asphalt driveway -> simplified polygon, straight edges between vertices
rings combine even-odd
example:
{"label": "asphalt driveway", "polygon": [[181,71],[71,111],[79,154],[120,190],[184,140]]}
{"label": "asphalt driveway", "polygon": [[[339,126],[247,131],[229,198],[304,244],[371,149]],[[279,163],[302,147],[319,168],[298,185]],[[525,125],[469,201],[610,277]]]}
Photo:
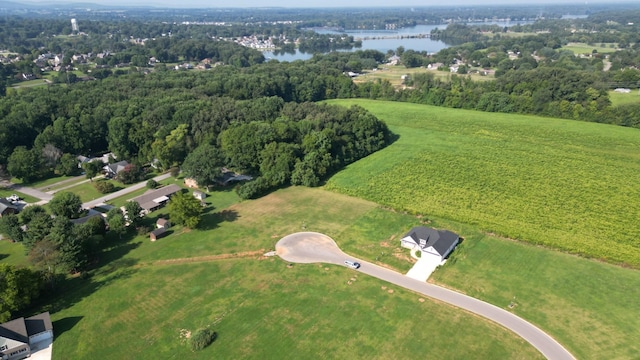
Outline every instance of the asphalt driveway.
{"label": "asphalt driveway", "polygon": [[276,252],[284,261],[302,263],[314,263],[318,262],[342,265],[346,259],[359,262],[361,266],[357,271],[380,279],[466,310],[491,320],[509,329],[519,335],[542,353],[548,359],[574,360],[575,359],[565,348],[549,335],[525,320],[505,310],[485,302],[454,291],[408,277],[402,274],[350,256],[342,252],[333,239],[323,234],[311,232],[303,232],[289,235],[279,240],[276,246]]}

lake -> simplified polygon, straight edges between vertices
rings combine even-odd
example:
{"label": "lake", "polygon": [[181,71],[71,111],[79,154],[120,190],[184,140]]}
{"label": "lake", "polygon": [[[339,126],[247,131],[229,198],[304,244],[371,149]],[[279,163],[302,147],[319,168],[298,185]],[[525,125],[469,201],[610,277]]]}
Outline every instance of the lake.
{"label": "lake", "polygon": [[[425,51],[429,53],[434,53],[451,46],[440,40],[433,40],[429,38],[417,38],[414,36],[430,34],[432,30],[439,28],[441,29],[446,28],[447,24],[441,24],[439,25],[421,25],[393,30],[353,30],[339,31],[321,28],[313,30],[320,34],[345,34],[350,35],[357,39],[362,39],[362,47],[344,51],[369,50],[375,50],[385,53],[389,50],[395,50],[402,45],[406,50],[411,49],[417,51]],[[274,52],[268,51],[262,52],[267,60],[273,59],[281,61],[285,61],[306,60],[311,58],[313,54],[301,52],[297,50],[293,53],[275,54]],[[512,26],[518,24],[524,24],[533,23],[530,21],[511,21],[507,22],[491,21],[490,22],[474,23],[469,23],[469,25],[479,25],[483,24],[487,25]]]}

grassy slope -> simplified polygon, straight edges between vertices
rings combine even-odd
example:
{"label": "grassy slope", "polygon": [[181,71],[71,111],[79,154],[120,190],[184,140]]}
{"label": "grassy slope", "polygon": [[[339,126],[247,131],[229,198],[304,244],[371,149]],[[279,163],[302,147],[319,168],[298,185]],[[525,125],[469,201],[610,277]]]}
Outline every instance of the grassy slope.
{"label": "grassy slope", "polygon": [[[375,247],[369,236],[377,242],[397,235],[417,218],[379,209],[375,204],[318,189],[290,188],[257,200],[235,204],[206,216],[204,229],[184,232],[177,227],[173,234],[154,243],[139,237],[110,249],[101,257],[112,261],[94,271],[91,280],[73,279],[63,298],[54,299],[51,306],[56,334],[53,359],[84,358],[222,358],[226,359],[303,358],[335,358],[347,356],[361,358],[412,358],[417,353],[438,353],[447,358],[539,358],[540,354],[513,334],[481,319],[445,305],[428,301],[420,302],[418,296],[342,267],[313,264],[288,266],[277,258],[262,260],[256,256],[199,263],[161,265],[158,260],[226,254],[272,248],[280,236],[299,230],[323,231],[339,240],[348,235],[355,243],[347,252],[366,243],[368,248]],[[194,330],[209,325],[221,335],[215,343],[202,353],[192,353],[180,340],[180,329]],[[210,197],[214,204],[232,202],[230,193],[214,194]],[[406,334],[424,333],[431,341],[418,341]],[[105,339],[124,339],[115,343]],[[379,229],[373,235],[369,228]]]}
{"label": "grassy slope", "polygon": [[626,94],[622,93],[617,93],[613,91],[609,91],[609,96],[613,107],[617,106],[631,104],[640,104],[640,94],[636,89],[632,89],[632,91]]}
{"label": "grassy slope", "polygon": [[634,185],[640,182],[640,130],[607,125],[524,116],[458,110],[411,104],[360,100],[341,100],[332,103],[345,105],[360,104],[388,123],[392,131],[400,136],[398,141],[389,147],[341,171],[328,182],[328,188],[367,199],[399,209],[451,219],[478,226],[484,230],[593,257],[640,267],[640,228],[636,225],[640,214],[640,203],[628,200],[640,197],[640,188]]}

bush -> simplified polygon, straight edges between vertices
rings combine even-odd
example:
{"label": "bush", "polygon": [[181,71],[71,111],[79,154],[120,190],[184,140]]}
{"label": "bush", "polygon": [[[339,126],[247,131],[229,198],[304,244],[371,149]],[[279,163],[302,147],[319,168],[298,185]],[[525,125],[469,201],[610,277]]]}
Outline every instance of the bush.
{"label": "bush", "polygon": [[170,169],[170,173],[172,177],[177,178],[179,176],[180,172],[180,168],[178,167],[174,167]]}
{"label": "bush", "polygon": [[115,190],[115,186],[110,182],[108,181],[103,180],[99,181],[95,181],[94,186],[100,193],[105,194],[113,192]]}
{"label": "bush", "polygon": [[150,189],[154,189],[158,187],[158,182],[152,179],[151,179],[146,183],[146,187]]}
{"label": "bush", "polygon": [[254,180],[243,184],[238,187],[236,187],[236,191],[240,198],[245,199],[254,199],[264,195],[268,192],[271,188],[270,184],[263,177],[259,177]]}
{"label": "bush", "polygon": [[190,344],[192,351],[197,351],[203,349],[212,343],[217,337],[217,333],[210,329],[206,328],[197,330],[195,334],[191,336],[190,340]]}

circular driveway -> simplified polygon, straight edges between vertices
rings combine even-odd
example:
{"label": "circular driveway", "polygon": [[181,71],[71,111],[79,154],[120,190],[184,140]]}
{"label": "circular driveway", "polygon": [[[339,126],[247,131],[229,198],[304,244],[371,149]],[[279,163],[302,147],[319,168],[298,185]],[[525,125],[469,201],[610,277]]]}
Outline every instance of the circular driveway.
{"label": "circular driveway", "polygon": [[286,236],[278,241],[276,245],[276,254],[286,261],[298,263],[314,263],[319,262],[343,265],[345,260],[358,261],[361,265],[360,269],[355,270],[441,301],[466,310],[484,317],[507,328],[519,335],[537,349],[548,359],[576,360],[565,348],[549,335],[525,320],[503,309],[472,297],[422,281],[416,280],[394,271],[384,268],[372,263],[354,258],[342,252],[333,239],[323,234],[312,232],[302,232]]}

